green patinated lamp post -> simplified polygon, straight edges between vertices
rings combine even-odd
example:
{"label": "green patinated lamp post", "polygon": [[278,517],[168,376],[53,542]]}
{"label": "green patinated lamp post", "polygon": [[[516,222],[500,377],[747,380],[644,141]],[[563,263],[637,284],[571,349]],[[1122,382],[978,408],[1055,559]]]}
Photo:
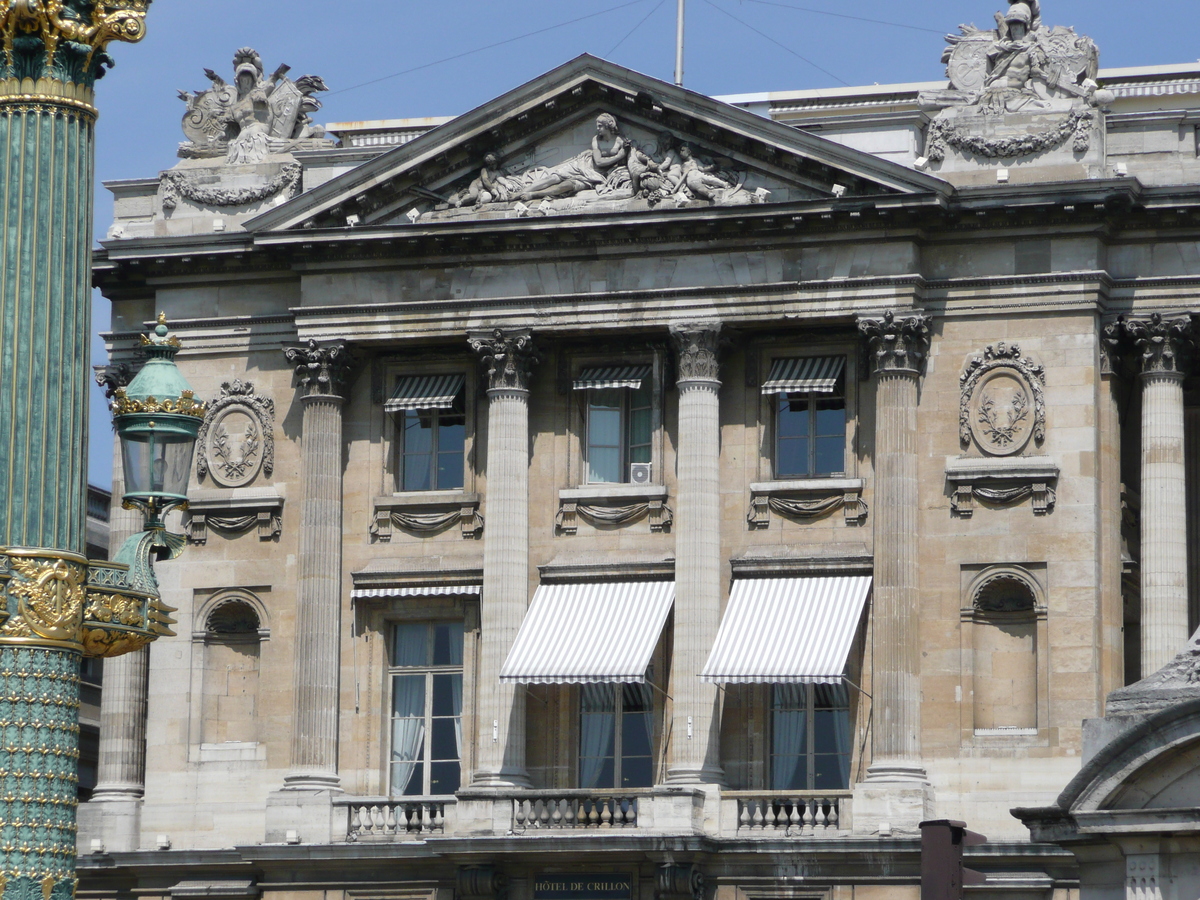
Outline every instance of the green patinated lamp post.
{"label": "green patinated lamp post", "polygon": [[161,325],[156,338],[146,338],[148,365],[115,403],[132,503],[147,512],[147,531],[132,537],[113,562],[90,562],[84,557],[94,148],[94,83],[112,61],[105,49],[111,41],[135,42],[143,38],[149,0],[0,0],[0,892],[3,900],[69,900],[74,891],[80,656],[112,656],[133,650],[170,631],[170,609],[160,604],[151,561],[179,553],[183,539],[165,532],[162,515],[182,503],[195,435],[203,412],[171,362],[177,345]]}

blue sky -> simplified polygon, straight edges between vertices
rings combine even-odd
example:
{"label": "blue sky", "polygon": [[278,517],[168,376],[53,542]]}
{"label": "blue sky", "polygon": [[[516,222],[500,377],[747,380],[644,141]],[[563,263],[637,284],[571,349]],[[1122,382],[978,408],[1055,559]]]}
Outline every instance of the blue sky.
{"label": "blue sky", "polygon": [[[233,51],[245,45],[259,50],[268,73],[286,62],[294,75],[320,74],[330,87],[319,122],[461,114],[585,51],[668,81],[673,79],[676,0],[338,0],[156,0],[151,8],[148,37],[140,46],[113,45],[117,66],[98,86],[96,234],[102,237],[111,219],[111,197],[99,181],[153,176],[174,164],[183,107],[175,92],[205,88],[204,67],[230,78]],[[941,79],[944,36],[965,22],[988,28],[1004,0],[919,0],[902,3],[860,0],[687,0],[685,87],[712,95]],[[1041,0],[1046,23],[1071,25],[1100,44],[1102,68],[1195,62],[1200,55],[1200,5],[1194,0],[1157,0],[1137,5],[1103,0]],[[93,435],[89,472],[93,484],[111,484],[110,426],[100,391],[93,392]],[[107,328],[108,303],[96,295],[93,330]],[[103,346],[95,339],[96,362],[103,361]]]}

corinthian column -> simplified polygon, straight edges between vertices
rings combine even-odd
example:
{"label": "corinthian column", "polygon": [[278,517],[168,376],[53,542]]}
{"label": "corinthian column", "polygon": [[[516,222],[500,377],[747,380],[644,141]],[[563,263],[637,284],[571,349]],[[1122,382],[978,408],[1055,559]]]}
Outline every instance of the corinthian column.
{"label": "corinthian column", "polygon": [[300,790],[341,790],[338,768],[339,683],[341,620],[342,494],[342,409],[350,359],[344,341],[321,346],[311,339],[306,347],[285,349],[286,359],[294,365],[303,392],[302,451],[303,502],[299,542],[297,605],[294,644],[294,706],[291,764],[284,788]]}
{"label": "corinthian column", "polygon": [[1172,660],[1189,640],[1183,387],[1185,353],[1192,341],[1192,324],[1188,318],[1166,319],[1155,313],[1148,318],[1124,321],[1125,330],[1139,351],[1142,389],[1141,506],[1141,630],[1142,676],[1150,675]]}
{"label": "corinthian column", "polygon": [[929,318],[922,315],[895,316],[890,310],[880,319],[860,319],[858,325],[870,351],[876,387],[874,562],[872,764],[868,770],[868,781],[926,781],[926,773],[921,761],[920,652],[918,578],[918,514],[919,502],[917,428],[918,380],[929,345]]}
{"label": "corinthian column", "polygon": [[497,329],[490,333],[469,335],[469,342],[486,369],[489,399],[486,484],[487,526],[484,535],[483,583],[481,599],[481,654],[478,683],[478,754],[472,784],[478,787],[530,786],[525,769],[526,714],[524,685],[500,682],[499,672],[516,636],[528,606],[529,500],[529,381],[533,365],[538,361],[528,330],[508,331]]}
{"label": "corinthian column", "polygon": [[678,412],[675,624],[671,679],[673,718],[668,783],[724,783],[719,757],[718,687],[698,677],[715,640],[719,624],[721,595],[720,500],[719,465],[720,439],[718,359],[717,352],[720,323],[671,326],[678,359]]}

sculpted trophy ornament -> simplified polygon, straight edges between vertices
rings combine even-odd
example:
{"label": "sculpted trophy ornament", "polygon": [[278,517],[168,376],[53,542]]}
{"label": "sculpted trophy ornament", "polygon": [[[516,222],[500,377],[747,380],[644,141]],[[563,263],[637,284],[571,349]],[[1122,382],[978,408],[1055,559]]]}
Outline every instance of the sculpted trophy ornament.
{"label": "sculpted trophy ornament", "polygon": [[966,160],[1009,160],[1065,148],[1080,159],[1092,148],[1096,120],[1095,109],[1111,102],[1112,94],[1098,87],[1099,49],[1090,38],[1076,34],[1073,28],[1044,25],[1039,0],[1009,0],[1008,10],[995,13],[996,29],[983,31],[972,25],[960,25],[960,34],[946,36],[949,46],[942,57],[950,83],[947,90],[923,92],[920,96],[921,107],[936,114],[927,134],[925,157],[930,163],[946,163],[954,149]]}
{"label": "sculpted trophy ornament", "polygon": [[265,161],[271,152],[283,152],[308,140],[324,138],[324,131],[312,121],[311,115],[322,107],[315,95],[328,89],[320,76],[307,75],[294,81],[286,77],[290,67],[282,64],[269,78],[265,76],[261,56],[251,48],[241,48],[234,56],[234,81],[231,85],[209,68],[204,70],[213,87],[194,93],[180,90],[179,96],[188,106],[181,125],[188,141],[180,147],[180,156],[187,158],[224,157],[228,165],[258,164]]}

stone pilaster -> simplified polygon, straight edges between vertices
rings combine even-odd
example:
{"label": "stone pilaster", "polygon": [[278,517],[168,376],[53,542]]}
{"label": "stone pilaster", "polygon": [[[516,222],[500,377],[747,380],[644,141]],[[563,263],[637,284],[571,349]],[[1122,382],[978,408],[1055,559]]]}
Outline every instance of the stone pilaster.
{"label": "stone pilaster", "polygon": [[[108,852],[130,852],[140,848],[140,809],[144,792],[146,739],[147,688],[149,647],[143,648],[105,661],[101,700],[98,781],[92,796],[92,803],[101,804],[100,836]],[[127,539],[143,530],[143,519],[140,511],[123,509],[119,499],[124,492],[124,476],[119,448],[115,448],[112,493],[115,500],[110,511],[109,558],[114,558]]]}
{"label": "stone pilaster", "polygon": [[884,821],[897,831],[913,831],[928,814],[932,801],[922,760],[918,556],[918,517],[919,503],[917,428],[918,382],[930,342],[929,317],[917,314],[898,315],[888,312],[881,319],[862,318],[857,325],[867,344],[876,390],[873,625],[872,720],[872,759],[862,797],[855,795],[856,827],[871,831]]}
{"label": "stone pilaster", "polygon": [[500,682],[499,675],[528,607],[529,499],[529,384],[532,368],[538,360],[530,333],[525,330],[496,331],[469,335],[469,342],[485,367],[488,386],[487,484],[486,489],[487,528],[484,533],[483,585],[481,600],[481,653],[478,682],[478,752],[472,787],[530,786],[525,767],[526,722],[524,686]]}
{"label": "stone pilaster", "polygon": [[1096,646],[1100,648],[1100,700],[1125,684],[1124,657],[1124,617],[1122,539],[1121,425],[1118,399],[1120,388],[1117,351],[1120,327],[1116,322],[1102,327],[1099,343],[1100,382],[1097,405],[1098,456],[1097,488],[1099,495],[1098,525],[1100,537],[1100,615],[1097,624]]}
{"label": "stone pilaster", "polygon": [[343,341],[321,346],[311,340],[306,347],[286,349],[286,357],[296,368],[303,394],[302,453],[303,501],[299,541],[294,677],[294,710],[291,766],[284,787],[299,790],[341,790],[338,769],[339,682],[341,622],[342,490],[342,413],[345,383],[350,368],[349,353]]}
{"label": "stone pilaster", "polygon": [[1192,322],[1187,318],[1166,319],[1156,313],[1147,318],[1125,320],[1124,331],[1138,349],[1142,390],[1141,477],[1141,629],[1142,675],[1150,675],[1172,660],[1188,641],[1187,539],[1183,383],[1186,360],[1193,338]]}
{"label": "stone pilaster", "polygon": [[720,504],[719,460],[720,440],[718,342],[721,324],[711,322],[670,327],[678,359],[677,387],[679,397],[677,462],[676,573],[675,619],[671,679],[673,715],[667,782],[721,784],[725,777],[719,761],[718,687],[698,677],[715,640],[720,618],[721,590]]}

